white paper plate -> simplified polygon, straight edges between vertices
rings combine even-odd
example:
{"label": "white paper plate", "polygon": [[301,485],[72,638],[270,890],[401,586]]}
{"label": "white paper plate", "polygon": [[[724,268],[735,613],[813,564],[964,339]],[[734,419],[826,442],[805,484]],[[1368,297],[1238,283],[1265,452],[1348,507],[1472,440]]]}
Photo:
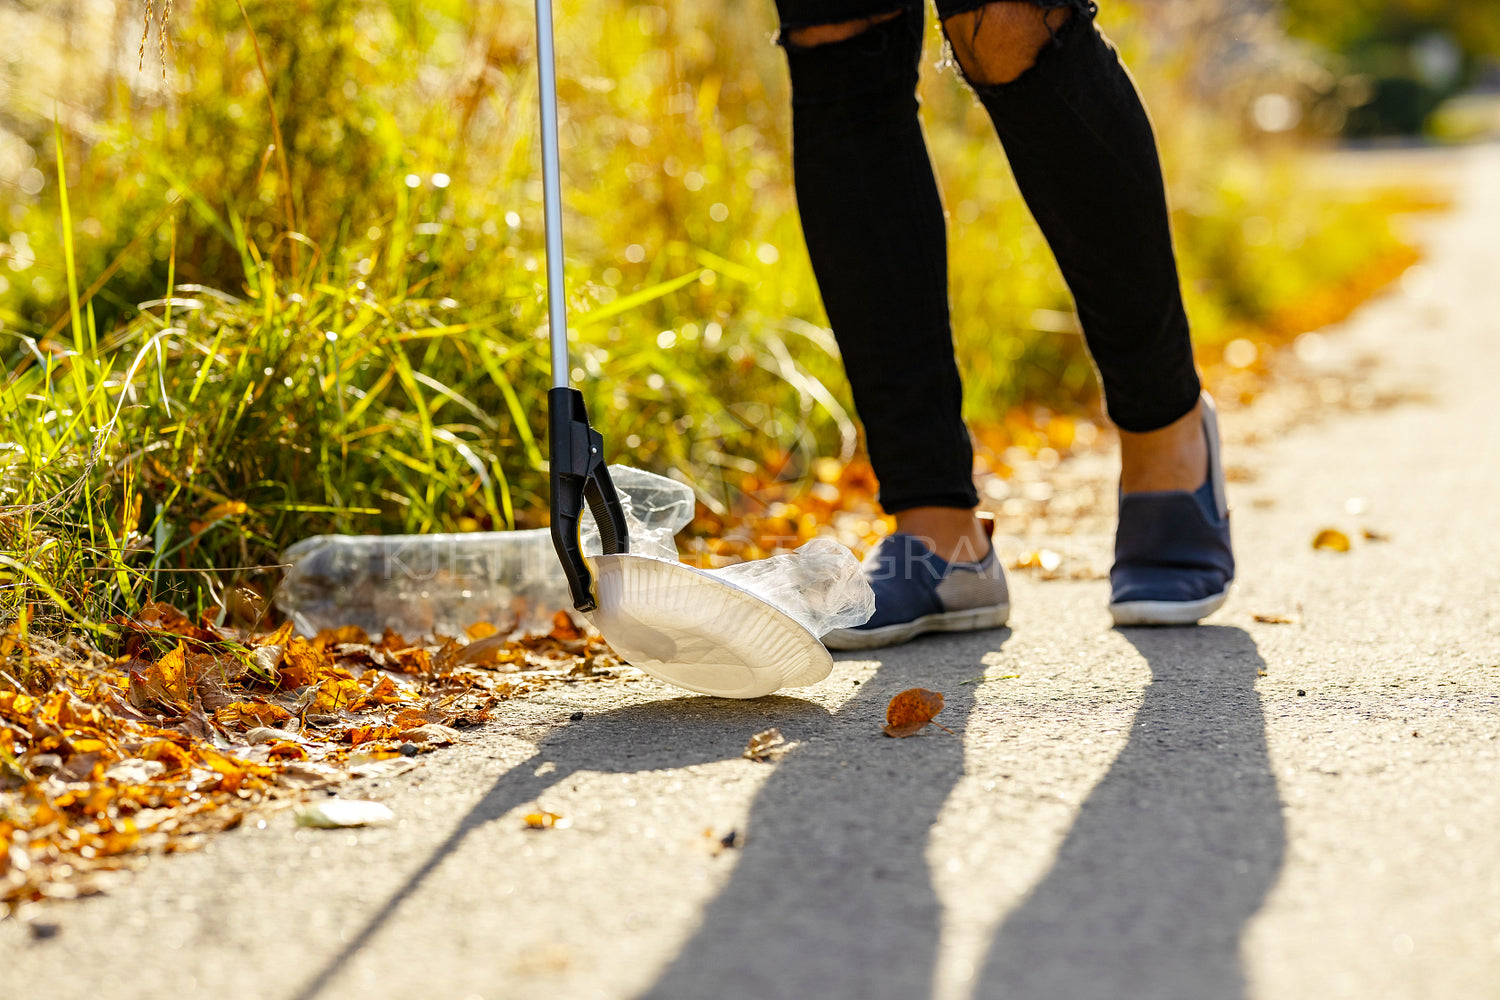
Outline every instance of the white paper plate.
{"label": "white paper plate", "polygon": [[599,608],[587,616],[612,648],[631,664],[664,681],[695,692],[729,698],[756,698],[784,687],[806,686],[822,680],[832,671],[833,659],[817,637],[798,621],[755,595],[699,569],[651,556],[620,554],[589,557],[595,580]]}

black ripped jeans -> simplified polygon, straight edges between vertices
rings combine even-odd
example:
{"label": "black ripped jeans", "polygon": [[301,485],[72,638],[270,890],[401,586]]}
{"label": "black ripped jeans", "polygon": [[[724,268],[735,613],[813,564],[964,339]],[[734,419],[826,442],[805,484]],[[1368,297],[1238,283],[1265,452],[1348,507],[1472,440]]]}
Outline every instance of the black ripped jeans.
{"label": "black ripped jeans", "polygon": [[[828,316],[841,350],[887,513],[923,506],[973,507],[972,446],[961,413],[961,386],[949,325],[945,217],[918,118],[916,93],[926,0],[777,0],[792,86],[795,185],[806,242]],[[1091,0],[1034,0],[1041,7],[1069,7],[1073,12],[1030,68],[1012,83],[974,87],[995,127],[1025,200],[1048,241],[1075,301],[1112,421],[1138,433],[1164,427],[1191,411],[1200,392],[1180,290],[1154,133],[1131,79],[1095,25]],[[805,48],[786,42],[790,29],[877,17],[898,10],[902,13],[847,40]],[[936,0],[940,19],[984,6],[983,0]]]}

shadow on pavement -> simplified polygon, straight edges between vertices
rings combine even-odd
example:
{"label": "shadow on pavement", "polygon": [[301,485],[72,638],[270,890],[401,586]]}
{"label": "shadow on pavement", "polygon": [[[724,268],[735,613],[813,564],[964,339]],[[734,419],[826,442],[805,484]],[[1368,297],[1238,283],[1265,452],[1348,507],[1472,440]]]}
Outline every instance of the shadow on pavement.
{"label": "shadow on pavement", "polygon": [[1287,844],[1279,794],[1269,762],[1263,712],[1254,684],[1263,662],[1251,637],[1239,628],[1210,626],[1193,629],[1122,629],[1122,634],[1144,655],[1153,673],[1125,748],[1085,802],[1049,873],[1001,926],[978,976],[975,1000],[1119,1000],[1232,1000],[1246,995],[1239,954],[1240,936],[1278,877]]}
{"label": "shadow on pavement", "polygon": [[[737,702],[698,697],[673,698],[603,714],[549,733],[534,756],[505,773],[447,837],[292,1000],[313,1000],[336,978],[470,832],[528,802],[580,770],[630,773],[738,757],[748,727],[780,726],[803,744],[776,766],[752,805],[743,848],[729,883],[707,908],[700,927],[642,1000],[700,1000],[704,997],[918,997],[931,995],[942,915],[926,857],[931,828],[964,769],[963,742],[936,729],[902,742],[877,735],[888,697],[910,686],[936,686],[949,696],[940,721],[961,732],[973,707],[975,687],[957,682],[983,670],[981,658],[1009,638],[1009,630],[916,643],[885,653],[879,670],[836,713],[788,696]],[[1263,712],[1254,685],[1262,661],[1250,635],[1235,627],[1121,631],[1148,661],[1153,675],[1125,748],[1086,800],[1049,873],[1003,923],[977,976],[975,1000],[1117,1000],[1234,1000],[1245,994],[1239,940],[1279,874],[1286,842],[1278,790],[1269,764]],[[545,760],[556,766],[540,777],[534,771]]]}
{"label": "shadow on pavement", "polygon": [[931,882],[926,852],[931,827],[964,770],[963,740],[931,727],[920,736],[896,741],[879,735],[887,701],[895,693],[915,685],[942,689],[948,699],[939,721],[960,733],[974,704],[975,686],[958,683],[984,670],[980,659],[1011,635],[1004,630],[919,642],[882,653],[881,667],[822,729],[828,739],[812,739],[784,760],[760,790],[747,823],[747,840],[730,882],[708,907],[700,927],[645,997],[655,1000],[699,1000],[703,998],[920,997],[931,991],[942,911]]}
{"label": "shadow on pavement", "polygon": [[[506,771],[445,839],[320,971],[292,994],[293,1000],[311,1000],[319,995],[389,922],[399,908],[474,830],[541,796],[549,787],[565,782],[578,771],[631,773],[666,768],[677,768],[741,756],[747,733],[778,724],[791,732],[811,734],[826,731],[830,714],[820,705],[793,697],[771,696],[750,702],[690,696],[657,701],[600,714],[554,730],[539,742],[536,755]],[[555,766],[539,777],[535,772],[543,761]]]}

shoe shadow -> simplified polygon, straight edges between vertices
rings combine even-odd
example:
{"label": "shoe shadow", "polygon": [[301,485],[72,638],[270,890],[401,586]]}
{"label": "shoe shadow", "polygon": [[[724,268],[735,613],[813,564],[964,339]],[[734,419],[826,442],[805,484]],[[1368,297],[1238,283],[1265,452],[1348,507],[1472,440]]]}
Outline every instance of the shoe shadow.
{"label": "shoe shadow", "polygon": [[[965,767],[962,729],[974,705],[975,686],[958,683],[983,669],[980,658],[1010,637],[1009,629],[928,639],[881,652],[881,667],[828,722],[821,735],[786,758],[761,789],[747,821],[747,838],[730,882],[708,907],[697,931],[643,998],[654,1000],[698,1000],[702,998],[918,997],[931,991],[942,912],[930,876],[926,855],[930,830]],[[942,690],[948,700],[939,719],[959,736],[930,727],[917,737],[895,740],[879,733],[891,695],[916,685]]]}
{"label": "shoe shadow", "polygon": [[1152,676],[1125,748],[1082,807],[1049,873],[1001,926],[979,974],[975,1000],[1118,1000],[1232,1000],[1246,995],[1238,948],[1245,928],[1278,877],[1287,845],[1280,798],[1268,756],[1263,712],[1254,684],[1263,662],[1250,636],[1239,628],[1206,626],[1193,629],[1121,629],[1151,665]]}
{"label": "shoe shadow", "polygon": [[[419,890],[427,878],[454,853],[471,832],[542,796],[549,788],[566,783],[578,771],[632,773],[689,766],[741,756],[747,733],[777,725],[799,734],[825,732],[831,717],[822,705],[792,697],[772,696],[746,702],[693,695],[671,698],[591,716],[575,724],[558,727],[540,741],[535,754],[502,774],[452,831],[367,920],[360,930],[292,995],[292,1000],[311,1000],[321,994],[393,918],[403,902]],[[554,765],[541,775],[536,773],[543,761]]]}

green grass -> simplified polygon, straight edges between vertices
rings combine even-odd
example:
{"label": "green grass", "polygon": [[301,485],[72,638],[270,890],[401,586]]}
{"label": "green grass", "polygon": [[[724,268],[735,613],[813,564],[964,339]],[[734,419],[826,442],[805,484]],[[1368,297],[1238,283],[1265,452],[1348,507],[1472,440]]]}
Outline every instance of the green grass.
{"label": "green grass", "polygon": [[[96,627],[157,597],[250,615],[277,578],[270,566],[287,543],[311,533],[464,530],[536,525],[545,517],[544,392],[548,385],[530,4],[520,0],[251,5],[213,1],[176,16],[167,92],[154,92],[153,74],[114,76],[69,97],[68,127],[55,127],[49,107],[12,107],[47,171],[43,190],[11,203],[0,316],[0,623],[21,614]],[[580,2],[566,7],[558,31],[573,363],[611,456],[695,481],[707,505],[727,510],[745,475],[799,475],[816,455],[849,456],[856,445],[847,392],[801,244],[789,176],[785,81],[768,4]],[[1159,121],[1190,307],[1204,350],[1265,325],[1306,294],[1400,249],[1382,211],[1303,186],[1295,160],[1257,153],[1218,112],[1183,94],[1170,61],[1147,50],[1127,8],[1113,7],[1104,24],[1122,38]],[[1063,284],[1011,181],[987,123],[952,74],[928,70],[925,115],[949,211],[955,333],[972,420],[990,423],[1024,402],[1077,411],[1095,404],[1095,389]]]}

